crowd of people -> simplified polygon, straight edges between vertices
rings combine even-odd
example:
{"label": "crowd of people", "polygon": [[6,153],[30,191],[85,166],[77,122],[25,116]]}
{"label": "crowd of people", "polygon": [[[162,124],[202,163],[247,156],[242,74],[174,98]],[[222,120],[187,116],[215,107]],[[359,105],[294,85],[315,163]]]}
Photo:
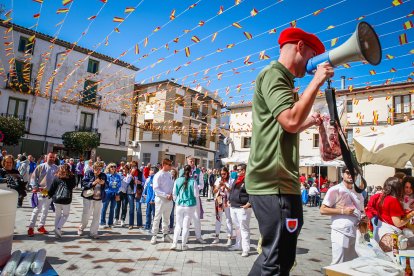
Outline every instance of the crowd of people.
{"label": "crowd of people", "polygon": [[299,179],[301,186],[302,203],[311,207],[317,206],[321,206],[321,203],[325,196],[328,190],[332,187],[338,184],[337,181],[331,181],[322,175],[320,175],[313,173],[309,174],[307,177],[305,173],[302,173]]}
{"label": "crowd of people", "polygon": [[[171,243],[171,250],[186,250],[190,226],[194,226],[196,241],[202,244],[207,242],[203,239],[201,222],[205,208],[215,208],[215,232],[212,244],[220,244],[221,223],[225,215],[226,243],[230,250],[242,251],[241,255],[245,257],[249,255],[250,247],[250,218],[252,212],[244,181],[246,165],[242,164],[233,167],[231,171],[226,167],[220,169],[208,170],[196,166],[193,156],[187,157],[187,164],[179,170],[174,168],[171,160],[165,159],[155,166],[140,164],[136,161],[105,164],[98,156],[95,162],[91,160],[84,161],[81,157],[77,162],[72,158],[60,159],[53,153],[49,153],[36,163],[32,156],[22,153],[17,159],[3,151],[1,157],[0,182],[7,183],[8,187],[16,190],[19,194],[17,206],[21,207],[28,191],[32,192],[30,202],[33,209],[28,225],[27,235],[33,238],[36,229],[38,234],[50,234],[45,225],[50,209],[55,211],[54,235],[58,240],[63,234],[62,229],[69,216],[75,188],[79,190],[83,203],[82,217],[76,234],[83,237],[89,224],[89,236],[93,239],[99,239],[99,229],[109,229],[113,227],[143,228],[152,236],[151,241],[153,245],[160,241],[157,236],[161,227],[162,241]],[[207,201],[214,200],[214,205],[203,206],[200,196],[207,197]],[[142,205],[145,205],[145,223],[143,220]],[[177,244],[181,235],[181,245]],[[232,238],[236,240],[233,245]]]}

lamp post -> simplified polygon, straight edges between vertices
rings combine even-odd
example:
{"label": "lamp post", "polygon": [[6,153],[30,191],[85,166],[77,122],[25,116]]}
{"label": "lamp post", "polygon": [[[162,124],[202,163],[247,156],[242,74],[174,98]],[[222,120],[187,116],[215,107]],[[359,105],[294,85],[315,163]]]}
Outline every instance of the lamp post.
{"label": "lamp post", "polygon": [[120,119],[117,120],[117,129],[119,128],[120,133],[119,142],[121,142],[121,130],[123,125],[125,124],[127,115],[126,114],[125,112],[122,112],[120,116]]}

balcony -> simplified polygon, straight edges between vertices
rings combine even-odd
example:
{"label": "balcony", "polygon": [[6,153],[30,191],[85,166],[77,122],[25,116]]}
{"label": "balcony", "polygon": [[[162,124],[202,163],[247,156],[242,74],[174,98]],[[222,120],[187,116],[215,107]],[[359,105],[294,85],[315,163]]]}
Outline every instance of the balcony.
{"label": "balcony", "polygon": [[75,127],[75,131],[85,132],[89,132],[98,133],[98,129],[96,128],[89,127],[85,126],[80,126],[76,125]]}
{"label": "balcony", "polygon": [[27,82],[21,79],[20,79],[15,75],[8,73],[7,75],[6,88],[11,89],[14,91],[29,94],[34,94],[34,91],[37,83],[37,79]]}
{"label": "balcony", "polygon": [[191,136],[189,136],[189,145],[194,146],[206,147],[206,138],[201,136],[197,137]]}
{"label": "balcony", "polygon": [[98,95],[94,97],[90,96],[85,96],[82,94],[81,93],[81,98],[78,103],[79,103],[79,105],[87,106],[88,107],[101,108],[102,96]]}
{"label": "balcony", "polygon": [[201,121],[206,123],[207,121],[207,114],[202,112],[198,111],[191,110],[190,114],[191,118]]}
{"label": "balcony", "polygon": [[393,113],[393,118],[392,118],[394,122],[403,122],[413,119],[414,117],[410,112],[405,112],[407,113]]}
{"label": "balcony", "polygon": [[25,128],[25,132],[28,133],[30,132],[31,118],[32,117],[24,116],[17,116],[13,114],[4,113],[0,113],[0,116],[5,117],[14,117],[19,119],[20,121],[24,122]]}

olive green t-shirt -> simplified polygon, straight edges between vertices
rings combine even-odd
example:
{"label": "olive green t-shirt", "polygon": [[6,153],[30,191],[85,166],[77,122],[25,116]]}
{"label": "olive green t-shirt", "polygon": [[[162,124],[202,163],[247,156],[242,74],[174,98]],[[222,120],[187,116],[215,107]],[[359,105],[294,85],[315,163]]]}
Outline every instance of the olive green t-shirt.
{"label": "olive green t-shirt", "polygon": [[294,75],[278,61],[274,61],[261,71],[256,80],[256,86],[253,98],[252,110],[253,124],[250,155],[247,168],[245,184],[249,194],[256,195],[287,194],[295,194],[300,195],[299,170],[299,134],[286,132],[276,119],[281,112],[292,107],[298,99],[297,93],[294,93]]}

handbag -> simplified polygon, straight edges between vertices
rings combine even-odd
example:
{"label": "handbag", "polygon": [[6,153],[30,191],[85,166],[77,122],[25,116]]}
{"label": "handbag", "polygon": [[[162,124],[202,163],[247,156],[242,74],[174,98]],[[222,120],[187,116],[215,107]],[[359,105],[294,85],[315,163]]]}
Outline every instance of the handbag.
{"label": "handbag", "polygon": [[141,199],[143,191],[142,185],[141,184],[137,184],[136,188],[135,197],[137,199]]}
{"label": "handbag", "polygon": [[91,189],[87,189],[82,192],[82,196],[86,198],[90,197],[94,195],[94,190],[92,187]]}
{"label": "handbag", "polygon": [[54,196],[54,203],[63,204],[70,204],[72,200],[72,194],[69,190],[66,185],[62,183],[62,184],[59,185]]}
{"label": "handbag", "polygon": [[115,201],[119,202],[121,199],[120,200],[120,196],[121,195],[117,194],[115,196]]}

